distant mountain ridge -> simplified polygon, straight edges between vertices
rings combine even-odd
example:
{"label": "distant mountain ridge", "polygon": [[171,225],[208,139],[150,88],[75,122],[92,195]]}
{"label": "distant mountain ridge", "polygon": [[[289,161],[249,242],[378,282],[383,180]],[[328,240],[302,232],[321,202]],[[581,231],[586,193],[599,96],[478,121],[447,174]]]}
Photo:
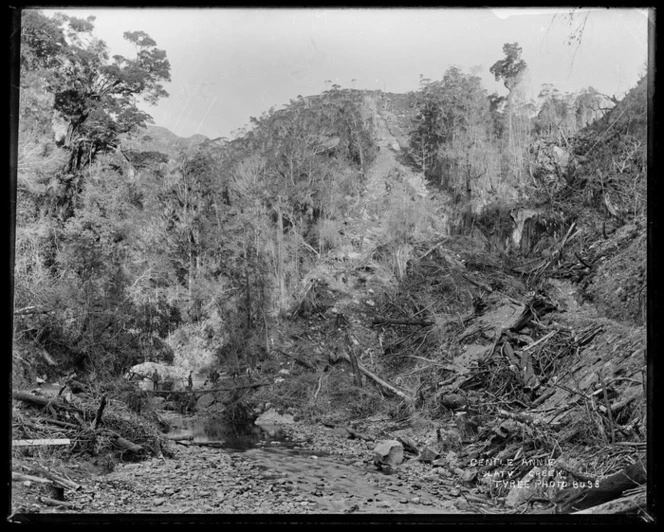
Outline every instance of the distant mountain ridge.
{"label": "distant mountain ridge", "polygon": [[183,149],[194,147],[210,140],[205,135],[197,134],[185,138],[177,135],[168,129],[162,126],[152,125],[148,125],[146,130],[134,135],[134,139],[139,142],[142,150],[149,151],[155,151],[171,155],[177,153]]}

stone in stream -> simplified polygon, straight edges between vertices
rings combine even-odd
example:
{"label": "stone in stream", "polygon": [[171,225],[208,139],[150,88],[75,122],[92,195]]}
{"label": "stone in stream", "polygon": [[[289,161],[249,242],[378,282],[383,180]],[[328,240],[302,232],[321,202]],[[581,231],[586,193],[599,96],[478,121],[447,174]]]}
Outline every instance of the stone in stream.
{"label": "stone in stream", "polygon": [[294,419],[292,415],[289,414],[281,415],[273,408],[270,409],[262,414],[255,420],[254,424],[261,426],[265,425],[267,426],[271,425],[290,424],[294,424]]}
{"label": "stone in stream", "polygon": [[404,450],[402,444],[395,440],[384,440],[377,443],[374,449],[374,464],[380,467],[387,466],[391,468],[399,465],[403,462],[404,456]]}

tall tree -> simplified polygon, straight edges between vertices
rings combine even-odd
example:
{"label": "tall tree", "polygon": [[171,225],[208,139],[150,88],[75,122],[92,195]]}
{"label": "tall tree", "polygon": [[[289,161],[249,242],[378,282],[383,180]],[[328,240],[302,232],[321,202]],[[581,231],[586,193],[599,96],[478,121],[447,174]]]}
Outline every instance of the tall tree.
{"label": "tall tree", "polygon": [[518,182],[522,178],[527,140],[529,136],[530,120],[525,110],[519,89],[527,70],[527,63],[521,58],[522,50],[518,43],[504,43],[503,48],[504,58],[495,62],[489,69],[497,81],[502,80],[508,91],[506,106],[507,138],[510,161],[508,171],[515,176]]}
{"label": "tall tree", "polygon": [[521,76],[527,67],[526,63],[521,57],[522,49],[517,42],[513,43],[505,43],[503,47],[504,58],[497,61],[490,67],[490,71],[495,77],[496,81],[502,80],[509,92],[512,93],[520,81]]}
{"label": "tall tree", "polygon": [[98,154],[117,149],[119,135],[145,125],[151,118],[137,107],[140,98],[152,105],[167,94],[162,84],[170,80],[170,65],[165,52],[157,48],[155,41],[142,31],[125,32],[124,38],[135,46],[136,54],[132,59],[117,55],[111,58],[105,43],[93,36],[94,16],[84,20],[58,13],[52,19],[37,11],[26,11],[23,18],[22,33],[22,68],[25,73],[38,70],[45,81],[45,88],[53,97],[53,109],[63,124],[64,133],[59,141],[69,156],[59,180],[61,197],[56,198],[63,219],[71,216],[74,203],[83,186],[81,170],[95,159]]}
{"label": "tall tree", "polygon": [[473,182],[488,171],[489,163],[487,159],[492,126],[489,98],[478,77],[466,74],[456,67],[450,67],[440,81],[421,80],[422,89],[414,95],[414,103],[418,111],[410,137],[413,157],[419,164],[430,183],[451,191],[457,199],[471,200]]}

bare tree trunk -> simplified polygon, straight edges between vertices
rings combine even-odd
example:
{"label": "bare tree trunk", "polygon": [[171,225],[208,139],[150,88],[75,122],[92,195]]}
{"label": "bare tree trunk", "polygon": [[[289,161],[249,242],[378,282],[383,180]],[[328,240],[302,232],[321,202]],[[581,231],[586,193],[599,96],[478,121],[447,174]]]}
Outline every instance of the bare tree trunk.
{"label": "bare tree trunk", "polygon": [[283,241],[283,216],[281,208],[281,199],[280,197],[276,208],[277,214],[277,278],[279,290],[279,312],[282,313],[286,311],[286,296],[285,277]]}
{"label": "bare tree trunk", "polygon": [[246,243],[243,247],[243,253],[245,269],[245,275],[246,309],[246,324],[247,330],[250,329],[251,323],[251,304],[250,281],[248,261]]}
{"label": "bare tree trunk", "polygon": [[362,386],[362,377],[358,361],[355,353],[353,344],[347,331],[346,330],[345,336],[346,342],[348,346],[349,358],[354,378],[354,381],[357,386],[361,388]]}
{"label": "bare tree trunk", "polygon": [[195,266],[194,263],[194,254],[193,235],[190,231],[189,239],[188,252],[189,257],[188,286],[188,295],[190,303],[192,298],[193,288],[193,282]]}
{"label": "bare tree trunk", "polygon": [[266,353],[268,357],[271,355],[270,340],[269,330],[268,325],[267,318],[264,313],[263,317],[265,330],[265,343]]}

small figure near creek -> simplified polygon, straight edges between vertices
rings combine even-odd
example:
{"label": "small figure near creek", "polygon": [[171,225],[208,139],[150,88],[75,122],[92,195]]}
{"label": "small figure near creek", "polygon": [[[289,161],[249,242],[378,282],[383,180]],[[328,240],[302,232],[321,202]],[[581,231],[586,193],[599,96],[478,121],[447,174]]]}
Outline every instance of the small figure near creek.
{"label": "small figure near creek", "polygon": [[159,385],[160,377],[158,372],[157,369],[155,369],[152,376],[153,387],[154,391],[159,389]]}
{"label": "small figure near creek", "polygon": [[192,377],[193,371],[190,371],[188,378],[187,391],[189,391],[193,390],[193,379]]}

